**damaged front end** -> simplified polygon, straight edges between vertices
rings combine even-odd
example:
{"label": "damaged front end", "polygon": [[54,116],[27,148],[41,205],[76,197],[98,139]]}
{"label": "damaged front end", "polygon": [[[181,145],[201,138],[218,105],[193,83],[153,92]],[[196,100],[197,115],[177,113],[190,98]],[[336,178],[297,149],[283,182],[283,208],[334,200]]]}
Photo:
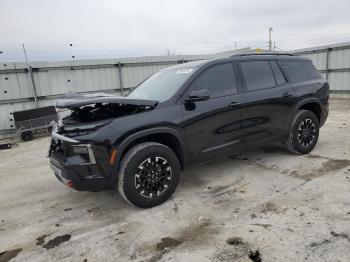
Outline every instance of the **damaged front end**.
{"label": "damaged front end", "polygon": [[106,133],[110,132],[109,124],[118,118],[140,113],[154,109],[158,102],[156,101],[132,99],[104,94],[87,95],[73,94],[68,94],[58,100],[56,108],[64,111],[65,116],[54,126],[51,137],[52,137],[49,151],[50,163],[52,169],[57,178],[68,187],[78,190],[97,191],[113,188],[115,184],[111,179],[116,176],[112,176],[112,167],[114,163],[110,160],[113,155],[113,145],[109,139],[104,139]]}

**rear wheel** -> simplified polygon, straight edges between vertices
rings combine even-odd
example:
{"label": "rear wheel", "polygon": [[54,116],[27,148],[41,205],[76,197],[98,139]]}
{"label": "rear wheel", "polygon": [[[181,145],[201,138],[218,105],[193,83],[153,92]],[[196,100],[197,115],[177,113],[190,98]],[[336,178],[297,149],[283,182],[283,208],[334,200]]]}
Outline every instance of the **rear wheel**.
{"label": "rear wheel", "polygon": [[130,149],[123,158],[118,178],[118,188],[119,192],[124,199],[133,205],[143,208],[155,206],[164,202],[172,195],[176,188],[179,180],[180,172],[180,167],[178,159],[175,153],[168,147],[160,143],[146,142],[137,145]]}
{"label": "rear wheel", "polygon": [[315,114],[308,110],[301,110],[297,111],[292,124],[287,142],[287,147],[290,152],[298,154],[306,154],[312,151],[316,144],[318,140],[319,132],[319,121]]}

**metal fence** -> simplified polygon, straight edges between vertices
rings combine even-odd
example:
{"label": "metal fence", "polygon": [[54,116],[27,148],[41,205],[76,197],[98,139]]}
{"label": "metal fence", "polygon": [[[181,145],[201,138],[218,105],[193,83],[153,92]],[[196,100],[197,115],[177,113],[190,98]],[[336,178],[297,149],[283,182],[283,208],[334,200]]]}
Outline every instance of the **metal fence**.
{"label": "metal fence", "polygon": [[0,63],[0,130],[15,128],[12,112],[30,109],[38,106],[47,106],[54,105],[57,98],[69,92],[99,92],[114,93],[123,95],[146,78],[159,70],[176,64],[203,59],[225,57],[235,52],[229,52],[227,53],[209,55],[163,56],[115,59],[93,60],[82,60],[58,62],[8,63]]}
{"label": "metal fence", "polygon": [[[89,60],[76,60],[60,62],[6,63],[0,63],[0,130],[14,128],[14,121],[12,113],[16,111],[30,109],[36,106],[46,106],[53,105],[58,97],[68,92],[104,92],[120,94],[124,94],[153,73],[163,68],[180,63],[202,59],[226,57],[236,52],[232,51],[213,55],[173,56],[144,57],[134,58]],[[293,53],[311,58],[322,75],[329,80],[332,92],[350,95],[350,43],[343,44],[305,49],[293,51]]]}
{"label": "metal fence", "polygon": [[350,97],[350,42],[346,43],[324,46],[304,49],[292,51],[293,54],[304,56],[310,58],[323,77],[329,81],[331,91],[334,96],[343,97]]}

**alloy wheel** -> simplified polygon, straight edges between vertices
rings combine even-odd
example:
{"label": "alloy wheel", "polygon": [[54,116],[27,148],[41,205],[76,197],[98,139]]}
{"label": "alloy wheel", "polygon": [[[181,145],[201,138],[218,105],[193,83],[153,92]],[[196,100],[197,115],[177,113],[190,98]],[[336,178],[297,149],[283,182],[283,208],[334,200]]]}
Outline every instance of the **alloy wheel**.
{"label": "alloy wheel", "polygon": [[297,133],[298,143],[304,147],[308,147],[312,145],[314,141],[317,134],[316,127],[314,121],[311,119],[304,119],[300,124]]}
{"label": "alloy wheel", "polygon": [[172,179],[172,170],[167,160],[163,158],[158,156],[153,156],[155,157],[150,157],[144,160],[138,167],[137,173],[135,175],[135,186],[138,193],[144,197],[149,198],[154,198],[159,196],[163,194],[169,186]]}

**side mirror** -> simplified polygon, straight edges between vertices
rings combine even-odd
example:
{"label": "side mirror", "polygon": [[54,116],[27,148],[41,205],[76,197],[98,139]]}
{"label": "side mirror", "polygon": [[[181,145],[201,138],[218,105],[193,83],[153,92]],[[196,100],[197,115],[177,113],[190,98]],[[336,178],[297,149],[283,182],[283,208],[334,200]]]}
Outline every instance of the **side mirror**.
{"label": "side mirror", "polygon": [[190,92],[189,96],[185,99],[186,102],[190,102],[203,101],[208,100],[210,97],[209,91],[207,89],[203,89],[201,90],[197,90]]}

